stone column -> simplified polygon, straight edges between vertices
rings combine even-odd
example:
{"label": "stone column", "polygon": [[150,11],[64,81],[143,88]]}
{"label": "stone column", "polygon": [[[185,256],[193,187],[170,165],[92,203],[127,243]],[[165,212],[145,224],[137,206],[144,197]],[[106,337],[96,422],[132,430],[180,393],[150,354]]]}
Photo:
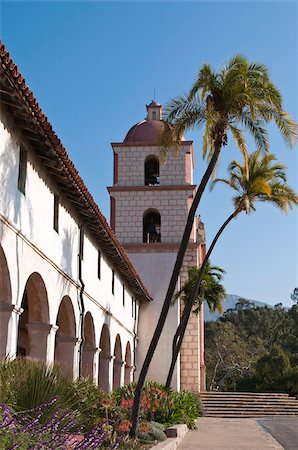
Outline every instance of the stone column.
{"label": "stone column", "polygon": [[113,389],[113,378],[114,364],[115,356],[111,355],[109,358],[109,365],[108,370],[109,368],[108,383],[108,392],[111,392]]}
{"label": "stone column", "polygon": [[205,358],[204,331],[204,304],[201,305],[201,306],[199,318],[200,324],[200,392],[205,391],[206,391],[206,371]]}
{"label": "stone column", "polygon": [[82,366],[82,375],[86,377],[90,376],[93,380],[94,376],[95,358],[96,352],[98,349],[94,346],[86,344],[83,345]]}
{"label": "stone column", "polygon": [[99,367],[100,355],[101,349],[97,347],[94,356],[94,366],[93,379],[95,384],[98,385],[99,383]]}
{"label": "stone column", "polygon": [[15,305],[4,303],[0,303],[0,357],[8,357],[15,358],[17,351],[18,328],[19,316],[23,313],[23,308],[19,307]]}
{"label": "stone column", "polygon": [[28,357],[44,361],[47,361],[47,347],[49,334],[52,327],[50,324],[38,322],[27,323],[29,343],[29,352]]}
{"label": "stone column", "polygon": [[99,384],[101,387],[105,392],[109,392],[112,390],[113,370],[113,362],[115,358],[115,357],[108,354],[105,354],[101,353],[100,356],[99,380]]}
{"label": "stone column", "polygon": [[48,337],[47,348],[47,357],[46,359],[48,364],[50,364],[54,363],[55,355],[55,350],[56,334],[59,328],[59,326],[55,325],[50,325],[50,329]]}
{"label": "stone column", "polygon": [[78,339],[74,337],[65,336],[61,336],[57,335],[56,339],[55,360],[61,364],[64,368],[66,373],[76,378],[78,373]]}
{"label": "stone column", "polygon": [[119,361],[120,369],[120,386],[123,386],[125,383],[125,370],[126,362],[124,361]]}

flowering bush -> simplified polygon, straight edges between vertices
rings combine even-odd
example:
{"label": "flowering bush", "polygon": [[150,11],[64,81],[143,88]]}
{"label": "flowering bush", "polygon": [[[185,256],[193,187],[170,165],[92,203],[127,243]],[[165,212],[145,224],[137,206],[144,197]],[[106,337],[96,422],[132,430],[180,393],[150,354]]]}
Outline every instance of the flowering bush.
{"label": "flowering bush", "polygon": [[[42,419],[48,408],[56,402],[54,398],[52,401],[37,408],[34,413],[14,413],[12,409],[6,405],[2,404],[0,406],[1,415],[0,428],[0,440],[1,448],[10,450],[41,449],[45,450],[48,449],[69,449],[92,450],[98,449],[104,442],[107,434],[103,426],[94,428],[84,433],[84,426],[79,426],[72,411],[60,413],[58,410],[47,423],[42,424]],[[115,449],[119,446],[119,442],[111,448]]]}

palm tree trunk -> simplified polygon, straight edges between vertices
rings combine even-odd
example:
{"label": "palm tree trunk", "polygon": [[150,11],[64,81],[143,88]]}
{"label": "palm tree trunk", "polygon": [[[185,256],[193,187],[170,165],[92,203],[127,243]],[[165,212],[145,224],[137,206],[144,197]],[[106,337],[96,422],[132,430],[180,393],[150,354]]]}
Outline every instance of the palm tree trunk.
{"label": "palm tree trunk", "polygon": [[137,429],[140,403],[141,393],[149,367],[151,361],[161,335],[174,293],[179,274],[181,269],[184,257],[188,244],[194,221],[196,211],[206,186],[215,168],[221,150],[221,146],[218,142],[215,146],[214,152],[198,188],[190,209],[181,243],[177,255],[175,264],[164,302],[161,311],[156,327],[145,358],[143,364],[135,391],[134,401],[133,405],[131,418],[132,426],[130,432],[130,437],[135,437]]}
{"label": "palm tree trunk", "polygon": [[242,210],[238,207],[228,218],[221,227],[214,238],[206,255],[198,273],[195,284],[193,287],[189,300],[184,309],[179,326],[178,327],[173,340],[172,353],[172,359],[166,383],[166,387],[170,387],[174,370],[176,364],[177,358],[181,348],[182,343],[185,333],[187,325],[191,312],[194,303],[202,280],[204,269],[211,254],[214,248],[216,243],[224,230],[227,226],[238,214]]}

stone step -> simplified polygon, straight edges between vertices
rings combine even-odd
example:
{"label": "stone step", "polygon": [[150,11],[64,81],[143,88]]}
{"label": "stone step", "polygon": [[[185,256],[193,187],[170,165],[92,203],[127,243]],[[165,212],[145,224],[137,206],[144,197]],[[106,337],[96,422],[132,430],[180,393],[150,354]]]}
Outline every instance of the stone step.
{"label": "stone step", "polygon": [[248,402],[238,401],[233,400],[228,402],[212,401],[204,401],[203,404],[206,405],[213,406],[225,404],[229,407],[233,405],[238,406],[245,406],[245,405],[254,407],[259,405],[262,406],[268,406],[272,405],[281,406],[285,406],[289,405],[290,406],[294,406],[297,404],[298,407],[297,401],[293,400],[294,401],[274,402],[264,402],[252,401]]}
{"label": "stone step", "polygon": [[283,393],[261,393],[215,392],[201,393],[201,400],[204,416],[211,417],[228,417],[232,418],[274,416],[280,415],[284,416],[289,415],[298,415],[298,402],[295,398]]}
{"label": "stone step", "polygon": [[261,397],[259,396],[280,397],[287,397],[290,395],[287,393],[282,393],[278,392],[270,393],[262,392],[264,393],[254,392],[246,392],[226,391],[222,391],[224,392],[218,391],[205,391],[200,393],[200,395],[205,396],[214,396],[223,395],[234,396],[232,395],[238,396]]}
{"label": "stone step", "polygon": [[211,413],[204,417],[216,417],[226,419],[248,419],[255,418],[279,416],[286,417],[294,417],[298,416],[298,414],[296,413],[276,413],[278,414],[273,413],[247,414],[240,415],[238,414],[228,414],[230,413],[222,414],[215,414]]}

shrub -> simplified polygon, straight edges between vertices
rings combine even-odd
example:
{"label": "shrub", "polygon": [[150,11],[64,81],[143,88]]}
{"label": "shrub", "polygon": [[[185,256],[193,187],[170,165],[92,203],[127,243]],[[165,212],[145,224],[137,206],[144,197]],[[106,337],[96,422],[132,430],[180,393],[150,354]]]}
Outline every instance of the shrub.
{"label": "shrub", "polygon": [[186,391],[179,392],[173,392],[171,397],[173,402],[173,406],[167,419],[169,424],[175,424],[184,423],[190,428],[195,428],[196,426],[195,422],[198,417],[201,416],[201,410],[198,402],[195,396],[192,392]]}
{"label": "shrub", "polygon": [[[158,382],[146,382],[142,393],[140,407],[140,420],[151,422],[153,421],[169,425],[180,423],[185,423],[191,428],[195,428],[195,421],[201,414],[199,405],[193,393],[185,391],[179,392],[174,392]],[[135,385],[131,384],[122,387],[114,391],[112,395],[111,400],[107,408],[107,418],[115,418],[115,415],[120,416],[124,419],[130,420],[130,418],[134,395]]]}
{"label": "shrub", "polygon": [[82,424],[92,427],[98,417],[98,413],[101,404],[106,395],[93,382],[90,378],[81,379],[74,382],[72,379],[63,372],[63,368],[57,365],[48,366],[44,362],[32,360],[17,359],[15,360],[4,360],[0,361],[0,402],[9,405],[16,411],[27,411],[28,414],[37,407],[42,404],[49,402],[54,398],[57,400],[47,408],[48,414],[43,415],[44,420],[52,416],[57,409],[66,410],[70,409],[76,412],[76,419]]}
{"label": "shrub", "polygon": [[160,424],[153,421],[152,421],[148,423],[148,430],[146,431],[142,430],[142,426],[140,425],[137,437],[142,441],[146,442],[163,441],[167,439],[167,437],[163,430],[163,426]]}

